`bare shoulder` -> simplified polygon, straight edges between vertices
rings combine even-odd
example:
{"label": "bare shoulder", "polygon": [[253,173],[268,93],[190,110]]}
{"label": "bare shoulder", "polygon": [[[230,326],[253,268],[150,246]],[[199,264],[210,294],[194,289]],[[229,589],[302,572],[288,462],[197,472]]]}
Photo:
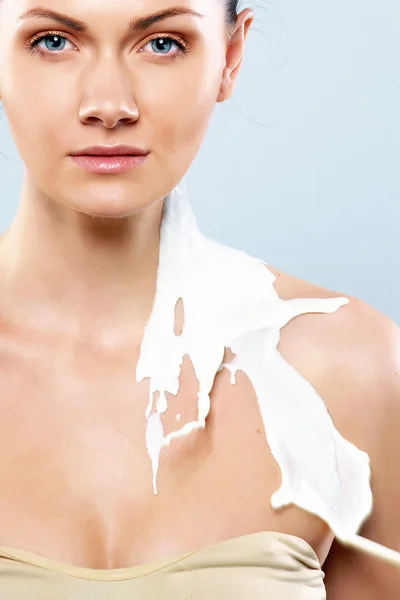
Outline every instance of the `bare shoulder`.
{"label": "bare shoulder", "polygon": [[[361,531],[361,535],[394,549],[400,551],[400,518],[398,512],[400,497],[399,459],[400,455],[400,328],[391,319],[364,302],[347,294],[332,291],[301,280],[268,266],[269,270],[276,276],[275,288],[280,297],[287,299],[297,297],[348,297],[349,303],[332,314],[309,314],[297,317],[282,329],[280,352],[315,388],[324,400],[336,427],[342,435],[370,455],[372,477],[371,484],[374,497],[374,510]],[[352,600],[356,597],[371,600],[380,597],[384,600],[397,599],[400,580],[400,571],[362,553],[348,550],[335,543],[324,566],[329,600]]]}
{"label": "bare shoulder", "polygon": [[[354,411],[357,415],[357,422],[367,422],[370,418],[376,428],[377,423],[373,412],[397,403],[396,395],[400,389],[400,328],[387,316],[361,300],[344,293],[330,290],[296,278],[272,267],[267,267],[276,277],[274,287],[281,298],[286,299],[304,297],[325,298],[346,297],[350,302],[332,314],[309,313],[295,318],[281,331],[280,350],[287,360],[295,366],[323,395],[325,402],[340,421],[344,413],[348,416]],[[342,426],[346,428],[348,424],[343,422]],[[369,410],[364,414],[367,406]]]}

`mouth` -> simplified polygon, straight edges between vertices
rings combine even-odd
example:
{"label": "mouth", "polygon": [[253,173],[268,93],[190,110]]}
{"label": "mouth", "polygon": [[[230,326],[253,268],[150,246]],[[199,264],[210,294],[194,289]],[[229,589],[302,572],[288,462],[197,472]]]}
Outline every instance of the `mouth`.
{"label": "mouth", "polygon": [[75,157],[80,156],[107,157],[119,157],[123,156],[127,157],[141,157],[149,155],[149,151],[138,147],[122,145],[116,146],[93,146],[71,153],[71,156]]}
{"label": "mouth", "polygon": [[122,149],[120,148],[116,149],[115,148],[105,150],[89,149],[70,155],[71,160],[80,168],[90,173],[97,174],[116,174],[125,173],[141,166],[146,161],[148,153],[142,151]]}

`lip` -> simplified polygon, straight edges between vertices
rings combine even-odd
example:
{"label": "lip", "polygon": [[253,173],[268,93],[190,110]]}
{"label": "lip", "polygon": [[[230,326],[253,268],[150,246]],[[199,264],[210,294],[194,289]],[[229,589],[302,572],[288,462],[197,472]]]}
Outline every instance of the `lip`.
{"label": "lip", "polygon": [[74,157],[79,156],[138,156],[146,156],[150,152],[141,148],[128,145],[118,145],[116,146],[91,146],[80,150],[76,152],[72,152],[70,155]]}
{"label": "lip", "polygon": [[99,174],[116,174],[128,172],[140,166],[146,161],[147,155],[76,155],[74,156],[70,156],[71,160],[79,167],[90,173]]}

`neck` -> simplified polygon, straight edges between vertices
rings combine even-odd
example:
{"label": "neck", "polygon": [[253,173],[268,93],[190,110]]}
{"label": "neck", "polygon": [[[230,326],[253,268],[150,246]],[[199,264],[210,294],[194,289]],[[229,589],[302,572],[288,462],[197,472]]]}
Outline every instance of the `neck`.
{"label": "neck", "polygon": [[125,345],[141,333],[151,313],[156,289],[163,204],[162,200],[128,218],[97,218],[75,211],[37,193],[30,193],[24,188],[19,209],[13,223],[0,241],[0,275],[2,312],[21,328],[37,329],[43,332],[65,335],[84,340],[90,338],[112,346]]}

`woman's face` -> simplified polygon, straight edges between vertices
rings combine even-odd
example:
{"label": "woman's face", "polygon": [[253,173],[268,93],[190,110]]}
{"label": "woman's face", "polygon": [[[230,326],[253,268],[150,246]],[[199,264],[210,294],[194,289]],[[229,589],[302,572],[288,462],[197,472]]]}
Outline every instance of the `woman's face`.
{"label": "woman's face", "polygon": [[[230,59],[237,67],[239,47],[231,57],[228,51],[224,1],[219,0],[111,0],[13,0],[0,0],[0,94],[15,143],[26,166],[26,177],[36,193],[90,215],[122,217],[130,215],[164,198],[184,176],[200,147],[216,102],[226,99],[232,92],[231,86],[221,92],[221,85]],[[96,174],[80,169],[69,155],[89,146],[129,144],[148,150],[149,154],[142,165],[122,174]],[[142,19],[178,6],[188,12],[147,23]],[[38,16],[31,12],[40,5],[41,12],[54,13]],[[237,77],[238,67],[229,77],[232,81]]]}

